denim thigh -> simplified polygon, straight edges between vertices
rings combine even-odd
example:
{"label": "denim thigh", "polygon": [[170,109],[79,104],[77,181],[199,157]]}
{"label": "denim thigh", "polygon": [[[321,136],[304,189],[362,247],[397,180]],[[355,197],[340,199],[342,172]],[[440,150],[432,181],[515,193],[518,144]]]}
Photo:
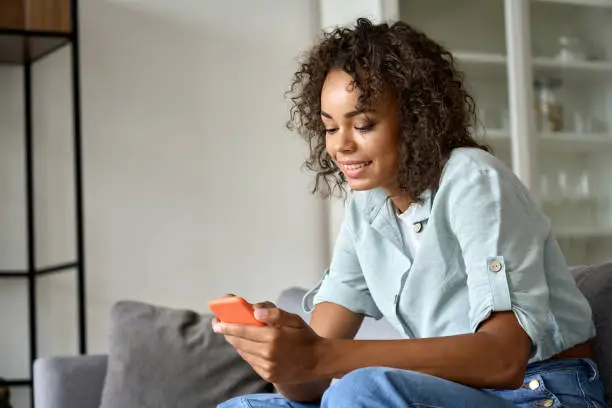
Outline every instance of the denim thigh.
{"label": "denim thigh", "polygon": [[555,359],[528,365],[523,386],[515,390],[489,390],[505,399],[511,401],[521,408],[531,407],[598,408],[606,408],[603,386],[596,363],[589,359]]}
{"label": "denim thigh", "polygon": [[515,390],[503,390],[477,389],[432,376],[411,371],[379,367],[364,368],[353,371],[334,384],[325,392],[321,403],[296,403],[288,400],[277,394],[260,394],[235,398],[219,406],[221,408],[370,408],[404,408],[408,407],[449,408],[499,408],[503,407],[532,408],[542,407],[565,408],[605,408],[603,388],[596,364],[590,359],[558,359],[529,365],[522,386]]}

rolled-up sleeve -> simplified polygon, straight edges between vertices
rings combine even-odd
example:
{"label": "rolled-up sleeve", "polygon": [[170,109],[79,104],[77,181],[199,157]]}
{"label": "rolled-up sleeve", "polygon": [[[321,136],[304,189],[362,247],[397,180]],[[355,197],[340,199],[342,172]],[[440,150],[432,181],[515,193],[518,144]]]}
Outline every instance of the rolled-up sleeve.
{"label": "rolled-up sleeve", "polygon": [[334,248],[331,264],[318,284],[305,295],[303,305],[305,311],[310,312],[317,303],[328,302],[335,303],[357,313],[380,319],[382,315],[371,296],[355,251],[354,236],[348,216],[344,220]]}
{"label": "rolled-up sleeve", "polygon": [[458,181],[449,201],[449,221],[460,246],[466,270],[470,309],[469,316],[472,330],[477,332],[478,326],[494,312],[513,311],[522,327],[530,337],[535,352],[540,341],[550,335],[551,323],[549,319],[549,291],[545,274],[543,253],[546,239],[550,233],[546,219],[536,212],[535,206],[517,180],[505,180],[494,170],[480,170],[472,179]]}

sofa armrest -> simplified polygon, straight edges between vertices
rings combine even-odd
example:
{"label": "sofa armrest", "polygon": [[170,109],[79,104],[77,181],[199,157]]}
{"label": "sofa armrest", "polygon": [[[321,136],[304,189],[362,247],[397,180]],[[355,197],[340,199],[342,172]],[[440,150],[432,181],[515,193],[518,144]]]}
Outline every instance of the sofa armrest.
{"label": "sofa armrest", "polygon": [[34,400],[36,408],[99,408],[107,366],[107,356],[103,355],[39,358],[34,365]]}

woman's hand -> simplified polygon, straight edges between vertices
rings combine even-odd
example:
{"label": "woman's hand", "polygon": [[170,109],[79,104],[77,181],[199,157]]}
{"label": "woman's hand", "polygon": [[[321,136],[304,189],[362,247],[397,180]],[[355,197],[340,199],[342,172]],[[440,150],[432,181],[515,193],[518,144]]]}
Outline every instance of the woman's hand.
{"label": "woman's hand", "polygon": [[295,383],[311,381],[318,378],[317,367],[325,341],[322,337],[318,336],[302,318],[278,308],[270,301],[254,305],[256,319],[268,325],[262,327],[246,325],[223,323],[216,320],[212,324],[215,332],[223,334],[227,340],[264,380],[273,383]]}

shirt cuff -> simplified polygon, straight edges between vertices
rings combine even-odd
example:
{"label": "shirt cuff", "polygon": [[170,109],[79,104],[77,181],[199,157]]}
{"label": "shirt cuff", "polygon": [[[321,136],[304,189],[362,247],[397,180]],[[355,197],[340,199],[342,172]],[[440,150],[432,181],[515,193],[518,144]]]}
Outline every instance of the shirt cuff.
{"label": "shirt cuff", "polygon": [[309,313],[313,310],[315,305],[324,302],[328,302],[336,304],[346,308],[355,313],[371,317],[377,320],[382,318],[382,314],[374,302],[369,293],[357,289],[345,283],[332,278],[329,274],[328,269],[321,281],[304,296],[302,304],[305,312]]}

